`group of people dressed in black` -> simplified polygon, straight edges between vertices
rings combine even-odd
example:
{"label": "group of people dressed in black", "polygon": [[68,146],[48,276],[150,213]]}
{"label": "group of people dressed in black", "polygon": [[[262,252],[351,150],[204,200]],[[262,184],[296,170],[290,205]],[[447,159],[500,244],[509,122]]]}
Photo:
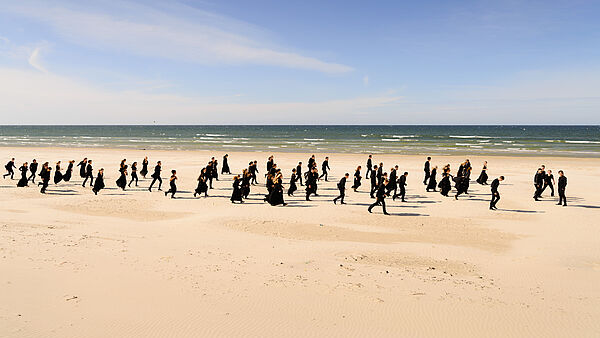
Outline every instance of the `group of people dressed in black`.
{"label": "group of people dressed in black", "polygon": [[[406,191],[408,172],[400,173],[398,165],[391,168],[389,174],[383,170],[383,162],[373,165],[373,155],[369,155],[366,164],[366,177],[371,182],[369,194],[376,201],[367,208],[370,213],[377,206],[381,206],[384,214],[388,215],[384,198],[392,196],[393,201],[397,198],[406,203]],[[437,181],[438,167],[431,164],[431,157],[427,157],[424,167],[424,183],[427,192],[439,190],[443,196],[449,196],[453,181],[456,191],[455,200],[462,194],[468,194],[472,166],[468,159],[461,163],[455,175],[451,174],[450,163],[442,167],[441,180]],[[293,196],[299,185],[305,187],[305,200],[310,201],[310,196],[318,196],[318,185],[320,180],[328,181],[329,157],[325,157],[321,165],[321,174],[319,174],[315,154],[308,159],[305,172],[301,161],[291,172],[287,196]],[[40,177],[41,193],[45,193],[52,178],[55,184],[71,181],[75,160],[69,161],[66,170],[62,170],[60,160],[56,163],[54,173],[48,162],[43,163],[38,174],[38,162],[34,159],[30,164],[25,162],[18,169],[22,174],[16,186],[21,187],[29,186],[30,181],[35,184],[36,175]],[[283,175],[274,160],[274,156],[270,156],[266,164],[266,185],[267,193],[263,200],[272,205],[287,205],[284,198]],[[250,193],[251,186],[258,184],[258,166],[256,160],[250,162],[242,174],[233,176],[231,203],[243,203]],[[194,196],[208,196],[208,191],[213,188],[213,180],[219,180],[218,161],[213,157],[200,171]],[[78,163],[80,177],[83,179],[82,186],[86,186],[87,180],[95,195],[105,188],[103,167],[98,170],[94,179],[91,159],[85,158]],[[119,165],[119,177],[116,181],[116,185],[123,190],[132,185],[138,186],[138,162],[134,162],[129,166],[124,158]],[[553,174],[542,165],[534,176],[535,193],[533,198],[538,201],[545,189],[549,188],[553,197],[555,181]],[[491,193],[490,209],[495,210],[500,197],[498,187],[505,177],[499,176],[490,183]],[[346,186],[350,174],[346,172],[337,184],[339,195],[333,199],[333,204],[345,204]],[[148,189],[151,193],[154,184],[158,181],[158,190],[162,192],[162,162],[157,160]],[[567,179],[562,169],[559,173],[558,183],[559,205],[567,206],[565,191],[567,183]],[[177,170],[171,170],[168,190],[164,193],[174,198],[177,191]],[[352,189],[356,192],[360,188],[362,178],[361,173],[362,167],[358,166],[354,173]],[[488,185],[487,161],[485,161],[476,182],[482,185]],[[13,157],[5,166],[7,173],[2,176],[14,179],[15,160]],[[227,153],[223,157],[221,174],[231,174]],[[148,157],[144,157],[139,175],[146,179],[149,164]],[[129,181],[126,176],[131,176]]]}

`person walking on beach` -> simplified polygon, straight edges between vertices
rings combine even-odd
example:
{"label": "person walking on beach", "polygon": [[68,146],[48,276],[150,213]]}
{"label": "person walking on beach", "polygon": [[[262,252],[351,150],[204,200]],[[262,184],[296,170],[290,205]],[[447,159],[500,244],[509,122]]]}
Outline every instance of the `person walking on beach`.
{"label": "person walking on beach", "polygon": [[12,180],[14,176],[14,170],[12,169],[16,169],[15,163],[15,158],[13,158],[5,165],[5,169],[7,170],[7,173],[3,175],[3,178],[5,178],[8,176],[10,176],[11,181]]}
{"label": "person walking on beach", "polygon": [[442,196],[448,197],[448,194],[451,190],[451,177],[452,177],[449,172],[445,172],[442,174],[442,178],[439,183],[438,186],[440,188],[440,192]]}
{"label": "person walking on beach", "polygon": [[327,157],[325,157],[325,159],[322,164],[322,173],[319,177],[319,179],[323,178],[324,176],[324,181],[327,182],[328,174],[328,170],[330,170],[328,163],[329,158]]}
{"label": "person walking on beach", "polygon": [[306,200],[310,202],[310,196],[311,194],[315,194],[315,196],[319,196],[317,194],[317,185],[318,173],[316,168],[313,168],[308,174],[306,180]]}
{"label": "person walking on beach", "polygon": [[298,176],[296,172],[297,169],[292,169],[292,173],[291,173],[289,185],[288,192],[287,191],[288,196],[293,196],[294,193],[297,189],[296,181],[298,180]]}
{"label": "person walking on beach", "polygon": [[539,199],[541,196],[543,190],[544,178],[544,170],[541,168],[539,168],[534,176],[534,182],[535,192],[533,197],[535,201],[539,201]]}
{"label": "person walking on beach", "polygon": [[127,185],[127,165],[123,164],[123,166],[119,169],[120,175],[116,182],[117,187],[121,188],[124,192]]}
{"label": "person walking on beach", "polygon": [[300,184],[300,186],[302,186],[304,185],[302,179],[302,162],[299,162],[296,168],[296,173],[297,177],[296,182],[297,180]]}
{"label": "person walking on beach", "polygon": [[[149,163],[147,155],[143,160],[142,163],[142,168],[140,172],[140,174],[145,180],[148,173],[148,165]],[[137,181],[136,184],[137,186]]]}
{"label": "person walking on beach", "polygon": [[223,162],[222,167],[221,174],[231,174],[230,169],[228,163],[228,154],[225,154],[223,157]]}
{"label": "person walking on beach", "polygon": [[407,202],[405,201],[406,187],[406,181],[408,174],[408,172],[404,172],[404,174],[399,177],[397,184],[400,191],[399,193],[393,195],[393,200],[394,200],[399,197],[400,197],[402,202]]}
{"label": "person walking on beach", "polygon": [[339,196],[333,199],[334,204],[336,204],[338,199],[339,199],[341,204],[346,204],[344,201],[346,187],[345,187],[347,179],[348,179],[349,175],[349,173],[345,173],[344,177],[341,178],[337,185],[337,187],[340,193]]}
{"label": "person walking on beach", "polygon": [[29,169],[31,174],[28,179],[29,180],[31,180],[34,185],[35,183],[35,178],[38,166],[38,163],[36,159],[33,159],[32,163],[29,165]]}
{"label": "person walking on beach", "polygon": [[490,187],[491,189],[491,193],[490,210],[495,210],[497,209],[496,205],[497,203],[500,199],[500,195],[498,191],[498,189],[500,182],[504,180],[504,176],[500,176],[492,181],[492,183]]}
{"label": "person walking on beach", "polygon": [[162,165],[161,161],[158,161],[156,166],[155,167],[154,172],[151,177],[153,178],[153,179],[148,189],[151,193],[151,190],[155,182],[157,181],[159,182],[158,191],[163,191],[161,190],[162,180],[161,175]]}
{"label": "person walking on beach", "polygon": [[41,193],[45,194],[51,177],[51,170],[53,169],[46,164],[44,166],[45,168],[46,169],[39,173],[42,180],[41,185],[42,183],[42,187],[40,191]]}
{"label": "person walking on beach", "polygon": [[567,206],[567,202],[565,192],[567,184],[567,178],[562,170],[559,170],[558,186],[559,202],[557,205],[560,205]]}
{"label": "person walking on beach", "polygon": [[238,174],[233,179],[233,190],[232,195],[230,199],[232,203],[238,202],[243,203],[242,195],[241,180]]}
{"label": "person walking on beach", "polygon": [[28,164],[26,161],[20,168],[19,166],[19,170],[21,173],[21,177],[17,184],[17,187],[27,187],[28,185]]}
{"label": "person walking on beach", "polygon": [[266,163],[266,168],[265,177],[269,174],[273,166],[274,162],[274,156],[272,155],[268,157],[268,161]]}
{"label": "person walking on beach", "polygon": [[80,177],[83,179],[85,179],[86,175],[86,167],[89,159],[85,158],[83,160],[79,162],[77,166],[79,166]]}
{"label": "person walking on beach", "polygon": [[427,185],[428,180],[430,176],[430,165],[431,157],[427,157],[427,159],[425,163],[424,164],[424,172],[425,174],[423,182],[424,185]]}
{"label": "person walking on beach", "polygon": [[389,215],[386,210],[386,206],[385,201],[386,195],[385,186],[388,182],[386,179],[379,187],[376,194],[376,201],[368,207],[368,212],[372,214],[372,210],[375,206],[380,205],[382,206],[384,215]]}
{"label": "person walking on beach", "polygon": [[135,181],[135,185],[137,188],[138,184],[137,166],[137,162],[133,162],[133,163],[131,166],[131,180],[128,185],[129,188],[134,181]]}
{"label": "person walking on beach", "polygon": [[376,177],[377,175],[377,185],[380,186],[382,184],[383,180],[383,162],[380,162],[377,172]]}
{"label": "person walking on beach", "polygon": [[98,171],[96,179],[92,189],[92,190],[96,196],[97,195],[99,191],[103,189],[105,186],[103,175],[104,169],[102,168],[101,167]]}
{"label": "person walking on beach", "polygon": [[86,187],[85,186],[86,183],[89,177],[90,180],[90,187],[91,185],[92,187],[94,178],[93,177],[93,173],[92,160],[88,160],[84,175],[84,180],[82,184],[82,186]]}
{"label": "person walking on beach", "polygon": [[371,198],[375,198],[375,196],[374,195],[378,186],[377,181],[377,175],[378,167],[376,164],[371,171],[371,175],[370,178],[371,182],[370,195]]}
{"label": "person walking on beach", "polygon": [[204,193],[204,196],[207,197],[208,186],[206,182],[206,168],[203,168],[197,180],[198,184],[194,192],[194,197],[195,197]]}
{"label": "person walking on beach", "polygon": [[172,174],[169,181],[170,185],[170,186],[169,190],[165,192],[165,196],[167,196],[170,192],[171,194],[171,198],[174,199],[175,194],[177,191],[176,182],[177,178],[176,174],[176,170],[171,170]]}
{"label": "person walking on beach", "polygon": [[488,176],[487,173],[487,161],[484,161],[483,167],[481,172],[480,175],[476,181],[478,183],[482,185],[487,185]]}
{"label": "person walking on beach", "polygon": [[361,178],[362,180],[361,171],[361,166],[358,166],[356,170],[355,170],[353,186],[352,187],[355,193],[357,190],[361,185]]}
{"label": "person walking on beach", "polygon": [[366,163],[366,179],[369,179],[369,175],[371,171],[373,166],[372,161],[372,154],[370,154]]}
{"label": "person walking on beach", "polygon": [[69,182],[72,176],[72,173],[74,165],[75,160],[70,160],[67,168],[64,174],[63,175],[63,181],[68,182]]}
{"label": "person walking on beach", "polygon": [[547,174],[544,177],[544,185],[541,193],[543,193],[547,187],[549,187],[551,191],[551,197],[554,197],[555,195],[554,188],[554,184],[555,182],[554,177],[552,173],[552,170],[547,170]]}
{"label": "person walking on beach", "polygon": [[[398,170],[398,166],[396,164],[396,166],[390,169],[389,182],[386,187],[386,193],[389,197],[390,195],[394,196],[397,192],[398,185],[397,178],[398,180],[397,174]],[[393,194],[390,193],[393,191]]]}
{"label": "person walking on beach", "polygon": [[252,161],[254,162],[250,162],[249,167],[248,169],[251,175],[252,175],[251,184],[258,184],[257,177],[257,173],[259,173],[256,160]]}
{"label": "person walking on beach", "polygon": [[431,190],[434,192],[436,192],[437,182],[436,178],[437,172],[437,166],[435,166],[431,171],[428,184],[426,188],[427,193],[428,192]]}
{"label": "person walking on beach", "polygon": [[61,165],[60,167],[61,161],[58,161],[56,164],[55,169],[54,180],[54,184],[58,184],[63,178],[63,176],[61,172]]}

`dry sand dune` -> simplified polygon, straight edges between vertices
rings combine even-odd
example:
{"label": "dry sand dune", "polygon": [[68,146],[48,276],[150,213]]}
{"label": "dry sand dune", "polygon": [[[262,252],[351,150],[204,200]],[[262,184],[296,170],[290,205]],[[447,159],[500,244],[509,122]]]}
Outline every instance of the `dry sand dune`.
{"label": "dry sand dune", "polygon": [[[422,182],[422,156],[377,155],[374,160],[408,171],[408,203],[388,200],[390,216],[383,216],[379,207],[370,215],[366,179],[357,194],[348,189],[346,206],[332,204],[338,178],[366,161],[365,155],[330,154],[331,182],[320,184],[320,196],[304,202],[301,189],[286,207],[272,207],[262,202],[263,186],[254,187],[249,201],[241,206],[230,204],[231,176],[223,176],[206,198],[192,198],[199,169],[212,156],[223,156],[219,151],[141,151],[114,149],[0,148],[0,158],[16,157],[18,163],[36,158],[41,162],[92,157],[95,169],[105,167],[108,188],[96,196],[76,176],[72,182],[49,186],[49,195],[42,195],[36,187],[16,188],[16,181],[0,180],[0,337],[108,337],[277,336],[600,336],[600,194],[588,181],[598,175],[599,159],[504,157],[470,157],[478,176],[481,161],[488,160],[490,177],[504,175],[498,212],[488,210],[489,188],[471,184],[472,192],[458,201],[425,191]],[[145,155],[164,162],[164,177],[171,168],[178,169],[180,198],[171,201],[161,193],[145,191],[150,180],[141,180],[139,189],[115,190],[118,162],[123,158],[140,162]],[[563,208],[546,192],[542,202],[532,201],[532,175],[541,162],[554,171],[564,169],[568,177],[569,207]],[[268,153],[230,153],[230,165],[235,173],[255,158],[262,174]],[[275,153],[275,159],[286,177],[298,161],[305,162],[310,154]],[[434,165],[452,164],[454,172],[462,157],[434,157]],[[319,162],[325,154],[316,154]]]}

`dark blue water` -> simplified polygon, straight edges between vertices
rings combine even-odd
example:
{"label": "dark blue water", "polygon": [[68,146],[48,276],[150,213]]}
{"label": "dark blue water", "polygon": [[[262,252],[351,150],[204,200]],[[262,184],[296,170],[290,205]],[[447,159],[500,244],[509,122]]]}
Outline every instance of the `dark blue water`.
{"label": "dark blue water", "polygon": [[69,147],[102,147],[144,149],[258,151],[372,153],[443,154],[538,155],[543,156],[552,155],[586,157],[600,157],[600,126],[368,126],[187,126],[0,126],[0,146]]}

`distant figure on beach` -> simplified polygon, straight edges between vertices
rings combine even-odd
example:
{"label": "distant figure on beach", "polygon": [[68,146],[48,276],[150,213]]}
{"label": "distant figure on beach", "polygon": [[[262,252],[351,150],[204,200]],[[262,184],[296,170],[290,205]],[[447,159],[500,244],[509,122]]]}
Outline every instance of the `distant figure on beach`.
{"label": "distant figure on beach", "polygon": [[344,201],[346,186],[346,182],[349,176],[349,173],[345,173],[344,177],[341,178],[337,185],[340,195],[333,199],[334,204],[336,204],[339,199],[341,204],[346,204]]}
{"label": "distant figure on beach", "polygon": [[293,196],[294,193],[297,189],[296,181],[298,180],[298,176],[296,172],[298,170],[294,168],[291,173],[289,185],[288,192],[287,191],[288,196]]}
{"label": "distant figure on beach", "polygon": [[61,172],[61,165],[60,167],[61,161],[58,161],[55,166],[54,180],[54,184],[57,184],[62,181],[63,177],[62,173]]}
{"label": "distant figure on beach", "polygon": [[361,178],[362,180],[361,171],[361,166],[358,166],[355,171],[354,175],[354,179],[352,189],[353,189],[355,193],[357,190],[361,185]]}
{"label": "distant figure on beach", "polygon": [[315,166],[316,168],[316,158],[314,154],[312,154],[307,163],[307,167],[308,169],[307,173],[310,173]]}
{"label": "distant figure on beach", "polygon": [[41,193],[45,194],[51,177],[51,172],[52,168],[50,167],[49,166],[47,162],[44,165],[44,170],[40,173],[40,177],[42,180],[41,185],[42,183],[42,187],[40,191]]}
{"label": "distant figure on beach", "polygon": [[476,181],[478,183],[482,185],[487,185],[488,176],[487,173],[487,161],[484,161],[483,167],[481,172],[480,175]]}
{"label": "distant figure on beach", "polygon": [[371,185],[370,190],[370,196],[371,198],[375,198],[374,194],[375,194],[377,187],[377,175],[378,167],[376,164],[371,171],[370,180]]}
{"label": "distant figure on beach", "polygon": [[316,167],[313,167],[308,173],[306,180],[306,200],[310,202],[310,195],[315,194],[313,195],[318,196],[317,193],[317,189],[318,171]]}
{"label": "distant figure on beach", "polygon": [[567,183],[567,178],[562,170],[559,170],[558,186],[559,202],[557,205],[560,205],[567,206],[566,194],[565,194]]}
{"label": "distant figure on beach", "polygon": [[242,195],[244,199],[247,199],[250,193],[251,189],[251,183],[252,176],[248,171],[247,169],[244,169],[241,178],[242,184],[241,182],[242,188]]}
{"label": "distant figure on beach", "polygon": [[70,160],[67,168],[62,178],[64,182],[69,182],[72,177],[72,173],[74,165],[75,160]]}
{"label": "distant figure on beach", "polygon": [[28,170],[29,170],[27,161],[26,163],[25,161],[20,168],[19,166],[19,170],[21,173],[21,177],[17,184],[17,187],[24,187],[28,186]]}
{"label": "distant figure on beach", "polygon": [[[387,196],[391,196],[390,195],[394,196],[397,192],[398,184],[397,179],[398,179],[397,175],[398,169],[398,165],[396,165],[396,166],[390,169],[390,173],[389,178],[388,177],[389,182],[386,187],[386,192]],[[392,193],[393,190],[393,195]]]}
{"label": "distant figure on beach", "polygon": [[535,192],[533,197],[535,201],[539,201],[539,199],[541,196],[545,179],[544,178],[544,169],[540,168],[539,167],[534,177],[534,182]]}
{"label": "distant figure on beach", "polygon": [[370,154],[366,163],[366,179],[369,179],[369,176],[371,171],[373,167],[372,160],[372,154]]}
{"label": "distant figure on beach", "polygon": [[90,186],[94,185],[93,184],[93,173],[92,160],[88,160],[87,163],[86,170],[85,168],[84,180],[82,184],[82,186],[85,186],[86,183],[89,177],[90,180]]}
{"label": "distant figure on beach", "polygon": [[231,173],[228,162],[228,154],[225,154],[223,157],[223,162],[221,172],[221,174],[231,174]]}
{"label": "distant figure on beach", "polygon": [[101,167],[98,171],[96,179],[93,187],[92,190],[93,191],[95,195],[97,195],[99,191],[103,189],[105,186],[103,175],[104,169],[102,168]]}
{"label": "distant figure on beach", "polygon": [[551,191],[551,197],[553,197],[555,196],[554,187],[554,182],[555,184],[553,173],[552,175],[552,170],[547,170],[547,172],[545,176],[544,177],[544,185],[542,189],[542,194],[545,190],[545,189],[549,187]]}
{"label": "distant figure on beach", "polygon": [[177,190],[176,182],[177,178],[176,174],[176,170],[172,170],[171,172],[172,174],[169,180],[170,187],[168,191],[165,192],[165,196],[166,196],[170,193],[171,194],[171,198],[173,199]]}
{"label": "distant figure on beach", "polygon": [[265,177],[270,173],[274,163],[274,157],[272,154],[270,157],[269,155],[267,162],[266,161],[266,166]]}
{"label": "distant figure on beach", "polygon": [[194,198],[198,195],[204,194],[205,197],[207,197],[208,186],[206,182],[207,181],[206,174],[206,168],[203,168],[198,178],[197,177],[198,184],[194,192]]}
{"label": "distant figure on beach", "polygon": [[448,197],[448,194],[451,190],[451,176],[449,172],[446,172],[442,174],[442,178],[439,183],[438,186],[440,188],[440,192],[442,196]]}
{"label": "distant figure on beach", "polygon": [[35,178],[38,166],[38,163],[36,159],[33,159],[32,163],[29,165],[29,169],[31,174],[28,179],[29,180],[31,180],[35,185]]}
{"label": "distant figure on beach", "polygon": [[458,196],[459,196],[464,193],[465,194],[467,193],[468,185],[468,178],[467,178],[463,176],[457,176],[459,177],[454,177],[455,185],[455,187],[457,191],[455,195],[455,199],[458,200]]}
{"label": "distant figure on beach", "polygon": [[377,178],[377,186],[379,186],[382,184],[383,180],[383,162],[380,162],[377,172],[376,176]]}
{"label": "distant figure on beach", "polygon": [[161,191],[162,180],[161,175],[162,164],[161,161],[158,161],[156,166],[155,167],[154,172],[151,177],[153,178],[153,179],[148,189],[151,193],[151,190],[155,182],[157,181],[159,182],[158,191]]}
{"label": "distant figure on beach", "polygon": [[282,181],[282,174],[278,171],[272,179],[273,183],[272,189],[268,197],[269,204],[273,206],[280,205],[286,206],[287,204],[284,200]]}
{"label": "distant figure on beach", "polygon": [[238,202],[243,203],[242,195],[241,180],[238,174],[233,179],[233,190],[232,195],[230,199],[232,203]]}
{"label": "distant figure on beach", "polygon": [[405,188],[407,185],[406,181],[408,174],[408,172],[404,172],[404,174],[399,177],[397,183],[397,185],[400,190],[400,192],[392,196],[393,200],[394,200],[399,197],[400,197],[402,202],[406,202],[405,197],[406,192],[406,188]]}
{"label": "distant figure on beach", "polygon": [[385,200],[386,196],[385,186],[388,182],[386,179],[379,187],[377,190],[376,197],[376,201],[368,207],[368,212],[372,214],[372,210],[375,206],[380,205],[382,206],[383,212],[385,215],[389,215],[386,210]]}
{"label": "distant figure on beach", "polygon": [[137,188],[138,184],[137,166],[137,162],[133,162],[131,166],[131,179],[128,185],[128,187],[131,187],[131,185],[135,180],[135,185]]}
{"label": "distant figure on beach", "polygon": [[248,170],[252,177],[251,180],[251,185],[258,184],[257,177],[257,173],[259,173],[257,166],[257,162],[256,160],[254,161],[249,163],[249,165]]}
{"label": "distant figure on beach", "polygon": [[425,185],[429,184],[427,183],[429,179],[430,175],[430,165],[431,157],[427,157],[427,159],[425,163],[424,164],[424,172],[425,174],[423,182],[424,186]]}
{"label": "distant figure on beach", "polygon": [[431,189],[431,191],[436,192],[437,182],[437,177],[436,179],[437,171],[438,166],[435,166],[431,171],[430,173],[428,185],[427,185],[426,190],[428,193]]}
{"label": "distant figure on beach", "polygon": [[142,162],[142,168],[140,172],[140,174],[145,180],[148,173],[148,165],[149,163],[147,155]]}
{"label": "distant figure on beach", "polygon": [[14,170],[16,167],[14,161],[15,163],[15,158],[13,158],[5,165],[5,169],[7,170],[7,173],[3,175],[3,178],[5,178],[9,175],[12,180],[14,176]]}
{"label": "distant figure on beach", "polygon": [[124,191],[126,186],[127,186],[127,164],[126,166],[123,162],[122,165],[119,170],[120,174],[119,178],[116,181],[116,185]]}
{"label": "distant figure on beach", "polygon": [[330,170],[330,168],[328,164],[329,162],[329,158],[327,157],[325,157],[325,159],[322,164],[322,173],[319,177],[319,179],[320,179],[324,177],[324,181],[327,182],[328,174],[328,170]]}
{"label": "distant figure on beach", "polygon": [[300,161],[297,166],[296,169],[296,177],[297,175],[296,181],[300,182],[300,186],[302,186],[304,185],[302,179],[302,162]]}
{"label": "distant figure on beach", "polygon": [[83,160],[79,162],[77,166],[79,166],[80,177],[83,179],[85,179],[86,175],[86,167],[88,163],[88,159],[86,158],[83,159]]}
{"label": "distant figure on beach", "polygon": [[500,182],[504,180],[504,176],[500,176],[492,181],[492,183],[490,187],[491,189],[491,195],[492,195],[490,203],[490,210],[495,210],[497,209],[496,205],[497,203],[500,199],[500,195],[498,189]]}

